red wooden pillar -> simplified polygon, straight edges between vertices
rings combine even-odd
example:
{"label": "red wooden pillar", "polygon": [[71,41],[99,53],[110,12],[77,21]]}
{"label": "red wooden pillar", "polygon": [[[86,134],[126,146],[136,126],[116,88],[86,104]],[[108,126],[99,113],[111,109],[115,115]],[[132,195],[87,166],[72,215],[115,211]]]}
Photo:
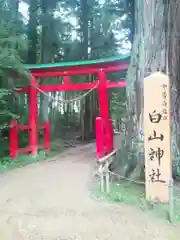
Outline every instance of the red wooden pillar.
{"label": "red wooden pillar", "polygon": [[103,121],[101,117],[97,117],[96,120],[96,125],[95,123],[96,131],[96,158],[98,159],[104,156],[105,155],[104,142],[104,130]]}
{"label": "red wooden pillar", "polygon": [[70,84],[70,76],[64,76],[63,80],[63,84],[67,85],[66,86]]}
{"label": "red wooden pillar", "polygon": [[37,89],[33,86],[37,86],[37,82],[35,78],[33,76],[31,80],[31,85],[29,85],[29,105],[29,147],[31,151],[32,156],[36,156],[38,147],[38,115],[37,98]]}
{"label": "red wooden pillar", "polygon": [[100,117],[103,117],[101,118],[105,121],[106,125],[109,118],[109,106],[108,97],[108,93],[106,85],[106,73],[104,71],[100,70],[99,74],[98,72],[99,84],[99,96],[100,112]]}
{"label": "red wooden pillar", "polygon": [[10,141],[9,144],[9,148],[10,156],[13,160],[17,157],[18,153],[18,125],[16,120],[11,120],[10,125],[9,140]]}
{"label": "red wooden pillar", "polygon": [[104,140],[105,154],[108,153],[109,153],[110,149],[110,147],[108,147],[112,145],[112,134],[110,130],[109,117],[109,108],[108,93],[106,79],[106,74],[105,72],[101,70],[98,74],[99,80],[99,95],[100,113],[100,117],[102,118],[104,125]]}

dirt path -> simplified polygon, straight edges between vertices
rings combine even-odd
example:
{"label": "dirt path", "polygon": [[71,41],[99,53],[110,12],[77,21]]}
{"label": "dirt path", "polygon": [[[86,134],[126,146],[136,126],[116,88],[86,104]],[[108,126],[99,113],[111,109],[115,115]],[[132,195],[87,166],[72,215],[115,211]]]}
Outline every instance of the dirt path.
{"label": "dirt path", "polygon": [[178,228],[163,223],[159,220],[153,218],[140,211],[130,207],[110,204],[103,202],[96,202],[90,196],[89,187],[91,182],[93,167],[93,161],[95,156],[93,143],[86,146],[87,147],[73,149],[57,157],[55,161],[41,163],[30,165],[21,169],[14,170],[0,176],[0,239],[5,240],[24,240],[29,239],[38,240],[42,239],[53,240],[67,240],[71,239],[75,240],[94,240],[98,239],[103,240],[156,240],[177,240],[179,236]]}

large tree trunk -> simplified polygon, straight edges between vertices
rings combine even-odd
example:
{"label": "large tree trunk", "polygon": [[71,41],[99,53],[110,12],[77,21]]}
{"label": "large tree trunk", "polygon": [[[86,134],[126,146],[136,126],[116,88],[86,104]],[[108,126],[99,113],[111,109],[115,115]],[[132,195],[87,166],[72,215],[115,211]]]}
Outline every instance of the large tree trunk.
{"label": "large tree trunk", "polygon": [[[53,19],[54,9],[58,1],[56,1],[40,0],[41,12],[42,10],[41,18],[41,22],[42,26],[41,30],[40,51],[40,62],[43,63],[52,63],[54,56],[55,49],[57,48],[57,37],[55,32],[54,31],[54,24]],[[43,123],[49,119],[49,112],[48,112],[50,101],[49,97],[45,94],[40,94],[40,119]],[[55,123],[55,118],[54,118],[52,119],[51,120],[51,131],[53,135],[56,132]],[[39,81],[41,85],[42,84],[46,83],[46,79],[42,79]],[[54,111],[56,111],[56,109],[51,109],[52,113],[51,116],[54,115]],[[57,96],[57,93],[54,93],[53,96]]]}
{"label": "large tree trunk", "polygon": [[[170,77],[172,89],[172,152],[173,176],[175,177],[179,168],[180,158],[180,117],[179,113],[180,105],[180,71],[179,67],[180,63],[180,37],[179,33],[180,11],[180,2],[177,0],[148,0],[144,1],[136,1],[135,8],[135,33],[133,45],[131,63],[128,71],[127,82],[128,83],[127,90],[129,117],[127,144],[127,149],[131,152],[136,152],[137,154],[133,157],[129,157],[125,170],[126,177],[135,172],[135,176],[139,175],[144,167],[143,157],[138,154],[142,149],[143,145],[143,138],[141,134],[143,127],[143,114],[143,81],[146,76],[159,70],[169,75]],[[142,140],[140,144],[136,143]]]}
{"label": "large tree trunk", "polygon": [[125,167],[125,175],[130,176],[133,172],[133,177],[139,177],[142,172],[142,169],[144,169],[144,157],[140,153],[143,148],[143,136],[142,138],[143,123],[142,118],[143,120],[143,82],[144,78],[150,74],[159,70],[164,72],[166,70],[167,62],[167,37],[166,33],[167,27],[166,23],[167,15],[167,6],[164,0],[148,0],[144,1],[140,0],[135,2],[135,21],[134,38],[132,52],[132,56],[130,65],[127,76],[127,92],[129,117],[128,122],[127,149],[128,153],[128,159],[127,163]]}
{"label": "large tree trunk", "polygon": [[[45,0],[41,0],[40,2],[41,6],[42,16],[41,15],[42,26],[41,30],[40,47],[40,62],[43,63],[47,63],[51,62],[52,58],[51,47],[49,37],[49,26],[46,19],[49,15],[48,2]],[[49,97],[46,95],[42,93],[40,93],[40,104],[39,117],[41,122],[42,120],[42,123],[48,120],[49,118],[48,107],[49,109]],[[51,131],[54,132],[54,121],[52,124],[52,118],[51,120]],[[45,83],[46,79],[42,79],[39,81],[41,85],[42,84]]]}
{"label": "large tree trunk", "polygon": [[179,69],[180,63],[180,23],[180,1],[178,0],[169,0],[170,5],[169,6],[169,12],[168,31],[169,33],[168,37],[169,53],[168,51],[169,59],[168,65],[169,67],[169,72],[172,82],[172,108],[173,114],[172,123],[172,142],[173,164],[173,175],[180,175],[179,167],[180,165],[180,111],[180,67]]}
{"label": "large tree trunk", "polygon": [[[88,58],[88,47],[89,35],[88,33],[89,29],[88,25],[89,21],[88,17],[89,15],[89,10],[88,1],[86,0],[82,0],[80,1],[81,7],[81,17],[80,22],[82,34],[82,56],[84,60],[87,60]],[[84,118],[83,116],[84,120],[82,138],[87,140],[90,137],[91,133],[90,128],[91,130],[91,107],[90,96],[86,96],[85,99]],[[87,80],[88,82],[90,78],[87,75]]]}
{"label": "large tree trunk", "polygon": [[32,0],[30,1],[29,10],[29,14],[28,31],[28,36],[29,44],[28,53],[28,57],[27,62],[30,64],[34,64],[36,63],[37,45],[37,37],[38,39],[37,32],[37,17],[38,1],[36,0]]}
{"label": "large tree trunk", "polygon": [[11,0],[10,3],[11,8],[12,18],[15,22],[16,23],[17,23],[19,15],[18,11],[19,9],[19,0]]}

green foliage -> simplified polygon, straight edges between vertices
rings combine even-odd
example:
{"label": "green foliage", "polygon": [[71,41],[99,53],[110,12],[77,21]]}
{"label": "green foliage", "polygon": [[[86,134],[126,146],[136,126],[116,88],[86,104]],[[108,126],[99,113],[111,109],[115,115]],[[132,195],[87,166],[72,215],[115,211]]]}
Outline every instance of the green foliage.
{"label": "green foliage", "polygon": [[0,20],[0,74],[1,78],[5,76],[11,75],[13,71],[19,72],[24,74],[25,73],[24,69],[20,55],[20,51],[23,51],[25,47],[25,43],[21,36],[22,35],[16,36],[11,36],[11,32],[13,31],[11,24],[2,20],[1,22]]}
{"label": "green foliage", "polygon": [[28,73],[24,69],[21,57],[21,53],[26,49],[26,44],[23,36],[20,30],[20,20],[16,21],[12,18],[10,5],[1,2],[0,5],[1,10],[0,23],[0,145],[1,143],[0,157],[7,155],[8,151],[8,133],[9,123],[11,119],[17,119],[18,117],[17,113],[14,108],[15,98],[12,88],[16,86],[16,81],[15,77],[18,73],[22,74],[26,77],[28,77]]}
{"label": "green foliage", "polygon": [[120,89],[116,90],[113,90],[111,97],[111,106],[110,104],[111,114],[113,119],[118,119],[116,120],[123,118],[125,118],[126,110],[126,100],[125,89]]}
{"label": "green foliage", "polygon": [[53,157],[59,153],[61,153],[65,150],[63,142],[57,141],[52,141],[51,146],[51,152],[49,153],[44,152],[46,151],[39,151],[36,157],[27,156],[27,154],[23,155],[21,155],[14,161],[11,160],[10,157],[5,157],[1,159],[0,160],[0,173],[3,173],[7,171],[15,168],[19,168],[25,166],[29,164],[41,162]]}
{"label": "green foliage", "polygon": [[[27,98],[22,96],[20,97],[11,90],[15,87],[27,85],[28,79],[17,79],[15,74],[20,73],[27,78],[28,74],[24,69],[23,62],[33,63],[38,62],[50,62],[79,60],[84,58],[93,59],[109,56],[117,55],[119,50],[119,41],[117,38],[117,31],[122,31],[122,24],[116,25],[117,19],[122,23],[121,17],[125,14],[124,9],[124,5],[119,3],[122,1],[107,1],[103,4],[97,0],[61,0],[40,0],[23,0],[29,7],[29,19],[28,24],[23,21],[22,13],[19,12],[19,1],[16,0],[12,1],[6,0],[0,3],[1,14],[0,19],[0,110],[0,129],[1,142],[6,145],[1,148],[0,156],[8,155],[8,127],[10,119],[18,119],[21,124],[27,124],[28,120]],[[86,116],[87,109],[94,110],[89,115],[88,119],[92,118],[89,124],[93,127],[93,118],[98,111],[96,94],[91,94],[89,100],[85,99],[81,109],[81,113],[76,113],[70,106],[64,115],[61,114],[59,108],[54,106],[54,101],[49,101],[50,109],[50,113],[46,114],[48,106],[43,104],[43,98],[40,98],[39,115],[40,122],[44,122],[43,116],[48,115],[51,120],[52,130],[54,127],[54,133],[58,133],[59,126],[68,125],[79,129],[79,125],[86,125],[87,121],[82,119]],[[111,110],[113,118],[120,118],[125,112],[125,91],[117,91],[111,93]],[[86,77],[84,76],[76,76],[72,78],[73,82],[93,81],[95,76]],[[84,93],[68,93],[65,97],[72,99]],[[40,83],[45,82],[59,82],[63,79],[56,79],[40,80]],[[20,135],[20,144],[27,144],[27,138]],[[116,74],[116,79],[121,78],[120,74]],[[7,130],[4,134],[4,129]]]}

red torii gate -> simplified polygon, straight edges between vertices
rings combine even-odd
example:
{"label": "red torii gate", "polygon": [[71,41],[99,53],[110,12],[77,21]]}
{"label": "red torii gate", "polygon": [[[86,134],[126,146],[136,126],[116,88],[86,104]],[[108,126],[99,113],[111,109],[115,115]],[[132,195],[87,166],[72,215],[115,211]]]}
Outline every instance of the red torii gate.
{"label": "red torii gate", "polygon": [[[32,74],[29,86],[27,86],[17,91],[19,93],[27,93],[29,98],[29,125],[18,125],[17,120],[12,120],[10,124],[10,155],[12,159],[15,159],[20,152],[27,152],[34,156],[36,155],[39,148],[44,148],[48,151],[50,151],[50,122],[48,121],[41,126],[38,125],[38,114],[37,95],[38,91],[48,92],[63,91],[72,91],[96,89],[98,88],[99,92],[100,116],[96,118],[96,154],[98,159],[113,150],[113,133],[112,122],[109,118],[109,106],[107,88],[123,88],[127,85],[125,81],[115,81],[113,82],[106,79],[106,73],[126,70],[128,67],[129,59],[129,55],[120,55],[120,56],[96,60],[61,63],[30,65],[26,65],[26,67]],[[76,75],[80,75],[84,74],[97,74],[98,80],[91,83],[71,83],[70,76]],[[59,76],[63,76],[63,83],[58,85],[39,85],[36,78],[49,77],[57,77]],[[24,130],[29,132],[29,145],[25,148],[19,148],[18,143],[18,130]],[[38,129],[44,129],[44,145],[38,146]]]}

